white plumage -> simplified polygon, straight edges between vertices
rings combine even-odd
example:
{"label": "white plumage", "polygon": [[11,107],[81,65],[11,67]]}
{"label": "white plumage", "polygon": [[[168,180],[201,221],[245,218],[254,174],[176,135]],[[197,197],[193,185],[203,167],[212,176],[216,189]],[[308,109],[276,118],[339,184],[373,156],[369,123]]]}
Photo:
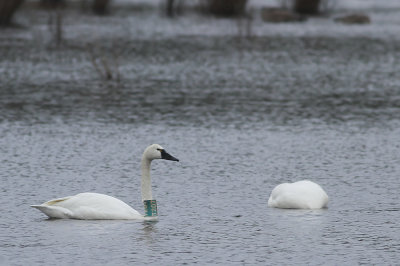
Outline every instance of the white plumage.
{"label": "white plumage", "polygon": [[317,184],[313,182],[306,180],[290,183],[284,183],[277,186],[273,189],[269,198],[268,203],[269,207],[281,208],[300,209],[318,209],[326,207],[328,203],[328,196],[324,190]]}
{"label": "white plumage", "polygon": [[96,193],[82,193],[72,196],[51,200],[39,205],[32,205],[32,207],[37,208],[51,218],[61,218],[84,219],[140,219],[144,217],[137,211],[119,199],[107,195]]}

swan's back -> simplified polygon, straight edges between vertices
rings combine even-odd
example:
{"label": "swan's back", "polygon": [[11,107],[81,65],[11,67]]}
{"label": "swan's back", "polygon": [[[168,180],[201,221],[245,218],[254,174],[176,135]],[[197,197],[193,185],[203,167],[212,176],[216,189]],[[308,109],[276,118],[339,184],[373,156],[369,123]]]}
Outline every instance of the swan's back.
{"label": "swan's back", "polygon": [[270,197],[268,201],[268,206],[278,208],[306,209],[317,209],[322,208],[327,206],[328,200],[328,196],[324,190],[317,184],[313,182],[306,180],[290,183],[284,183],[279,185],[275,187],[271,193]]}

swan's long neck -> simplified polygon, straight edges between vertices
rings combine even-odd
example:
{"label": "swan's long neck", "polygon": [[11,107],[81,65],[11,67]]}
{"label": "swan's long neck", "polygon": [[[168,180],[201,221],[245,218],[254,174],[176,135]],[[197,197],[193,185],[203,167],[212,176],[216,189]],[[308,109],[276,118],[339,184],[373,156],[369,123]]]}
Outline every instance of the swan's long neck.
{"label": "swan's long neck", "polygon": [[141,166],[142,177],[141,182],[141,187],[142,201],[148,200],[152,200],[151,178],[150,173],[150,168],[151,160],[148,159],[144,156],[142,157]]}

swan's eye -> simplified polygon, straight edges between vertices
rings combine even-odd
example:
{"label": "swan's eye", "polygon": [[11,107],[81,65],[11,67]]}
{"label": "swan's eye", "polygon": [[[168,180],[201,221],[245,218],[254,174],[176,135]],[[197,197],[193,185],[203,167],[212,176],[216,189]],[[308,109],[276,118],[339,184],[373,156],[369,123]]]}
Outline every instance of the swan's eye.
{"label": "swan's eye", "polygon": [[163,150],[164,149],[157,148],[158,151],[162,152]]}

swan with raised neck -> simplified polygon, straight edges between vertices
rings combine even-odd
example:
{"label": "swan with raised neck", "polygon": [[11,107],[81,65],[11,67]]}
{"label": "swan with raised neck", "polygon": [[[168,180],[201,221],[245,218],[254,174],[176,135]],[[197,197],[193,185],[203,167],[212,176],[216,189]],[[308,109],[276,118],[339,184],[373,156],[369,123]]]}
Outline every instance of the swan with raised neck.
{"label": "swan with raised neck", "polygon": [[[155,201],[152,198],[151,186],[150,167],[151,161],[155,159],[161,159],[175,161],[180,161],[166,152],[164,148],[157,144],[153,144],[146,148],[142,156],[141,166],[142,176],[141,188],[142,192],[142,199],[145,204],[145,217],[137,211],[119,199],[103,194],[86,192],[71,196],[51,200],[39,205],[30,205],[40,210],[50,218],[88,219],[134,219],[157,220],[157,209]],[[152,213],[152,217],[148,217],[148,213]]]}
{"label": "swan with raised neck", "polygon": [[151,178],[150,173],[150,167],[152,160],[157,159],[162,159],[175,161],[179,161],[179,160],[167,153],[164,148],[157,144],[153,144],[146,148],[142,156],[141,163],[141,174],[142,172],[141,187],[142,201],[148,200],[152,200]]}

